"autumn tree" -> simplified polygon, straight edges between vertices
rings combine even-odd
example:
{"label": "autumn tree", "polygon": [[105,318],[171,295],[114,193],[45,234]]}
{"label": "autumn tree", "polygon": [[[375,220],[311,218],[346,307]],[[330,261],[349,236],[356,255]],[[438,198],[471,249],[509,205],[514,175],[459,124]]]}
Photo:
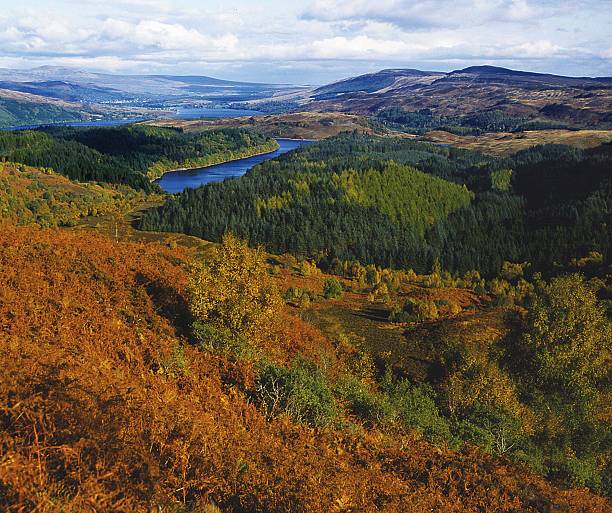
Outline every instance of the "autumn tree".
{"label": "autumn tree", "polygon": [[606,371],[605,362],[609,352],[612,332],[603,305],[599,303],[594,292],[588,287],[581,275],[573,274],[554,278],[550,283],[540,283],[527,317],[524,338],[525,349],[532,355],[539,381],[550,390],[560,389],[571,396],[581,396],[590,395]]}
{"label": "autumn tree", "polygon": [[252,249],[248,247],[247,242],[229,234],[224,236],[223,241],[210,258],[198,262],[193,265],[189,282],[191,312],[198,323],[223,331],[228,331],[234,336],[243,337],[252,344],[256,346],[273,332],[275,319],[282,304],[282,298],[268,273],[264,251],[260,248]]}

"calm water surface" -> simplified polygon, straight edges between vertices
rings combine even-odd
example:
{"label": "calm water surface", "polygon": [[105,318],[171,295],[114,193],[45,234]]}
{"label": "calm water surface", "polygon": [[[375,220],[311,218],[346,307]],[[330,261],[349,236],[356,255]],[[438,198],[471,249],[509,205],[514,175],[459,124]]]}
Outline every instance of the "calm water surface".
{"label": "calm water surface", "polygon": [[155,182],[168,193],[176,193],[181,192],[187,188],[195,188],[208,183],[222,181],[228,178],[240,177],[255,165],[278,156],[306,144],[312,143],[314,141],[301,140],[277,139],[280,148],[274,152],[269,153],[246,158],[212,166],[190,170],[168,172]]}
{"label": "calm water surface", "polygon": [[239,109],[217,108],[184,108],[180,109],[177,109],[175,115],[171,116],[174,118],[187,120],[207,118],[208,119],[229,118],[249,116],[256,116],[261,115],[264,113],[255,110]]}

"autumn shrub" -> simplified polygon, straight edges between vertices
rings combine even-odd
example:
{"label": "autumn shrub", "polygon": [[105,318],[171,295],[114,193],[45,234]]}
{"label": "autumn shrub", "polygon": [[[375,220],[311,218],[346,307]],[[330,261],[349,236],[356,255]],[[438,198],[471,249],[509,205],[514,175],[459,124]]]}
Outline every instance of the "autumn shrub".
{"label": "autumn shrub", "polygon": [[317,299],[317,294],[310,290],[292,286],[287,289],[283,295],[283,299],[287,302],[299,307],[308,307],[311,303]]}
{"label": "autumn shrub", "polygon": [[485,289],[486,281],[481,276],[479,272],[475,270],[468,271],[458,280],[458,286],[466,288],[471,289],[478,293],[484,293]]}
{"label": "autumn shrub", "polygon": [[199,321],[194,321],[192,325],[192,334],[201,350],[205,350],[235,358],[251,358],[253,354],[252,348],[244,336],[231,332],[229,329],[216,326],[216,325]]}
{"label": "autumn shrub", "polygon": [[379,269],[371,264],[365,267],[365,275],[364,280],[366,285],[373,287],[379,283],[381,279],[381,275]]}
{"label": "autumn shrub", "polygon": [[358,418],[367,426],[390,426],[397,418],[396,411],[387,396],[375,390],[353,375],[351,374],[345,374],[337,382],[334,389],[335,394],[351,415]]}
{"label": "autumn shrub", "polygon": [[548,283],[540,282],[532,302],[529,306],[529,313],[525,321],[523,341],[524,352],[535,365],[534,370],[539,380],[548,391],[564,394],[569,398],[586,398],[597,393],[598,384],[608,371],[606,362],[610,355],[610,342],[612,338],[612,324],[607,320],[604,306],[599,301],[582,276],[578,274],[555,277]]}
{"label": "autumn shrub", "polygon": [[301,260],[298,266],[297,274],[303,277],[307,277],[311,275],[315,275],[320,273],[320,271],[314,263],[307,260]]}
{"label": "autumn shrub", "polygon": [[[612,325],[607,317],[605,309],[581,274],[570,274],[556,277],[547,282],[537,281],[523,324],[523,331],[515,347],[511,346],[511,360],[524,390],[529,390],[532,406],[541,420],[536,427],[536,434],[541,440],[547,469],[551,474],[565,477],[567,481],[586,484],[607,494],[611,494],[607,454],[610,445],[608,410],[610,393],[609,372],[610,342],[612,338]],[[560,451],[559,440],[563,440],[564,451]]]}
{"label": "autumn shrub", "polygon": [[397,307],[390,312],[389,320],[393,322],[420,322],[430,320],[434,320],[438,318],[439,314],[438,308],[435,302],[430,300],[420,300],[412,298],[408,298],[401,309]]}
{"label": "autumn shrub", "polygon": [[395,380],[388,372],[382,380],[381,389],[388,399],[399,421],[406,426],[419,432],[426,438],[436,443],[451,443],[453,439],[448,420],[441,415],[435,401],[435,394],[431,387],[424,385],[419,386],[410,384],[407,380]]}
{"label": "autumn shrub", "polygon": [[488,452],[500,455],[508,455],[511,451],[514,452],[521,447],[525,439],[521,420],[515,415],[495,405],[487,405],[476,401],[462,413],[457,422],[457,435],[463,440],[475,443]]}
{"label": "autumn shrub", "polygon": [[381,282],[376,285],[368,295],[368,301],[375,303],[387,303],[390,299],[390,295],[388,287],[386,283]]}

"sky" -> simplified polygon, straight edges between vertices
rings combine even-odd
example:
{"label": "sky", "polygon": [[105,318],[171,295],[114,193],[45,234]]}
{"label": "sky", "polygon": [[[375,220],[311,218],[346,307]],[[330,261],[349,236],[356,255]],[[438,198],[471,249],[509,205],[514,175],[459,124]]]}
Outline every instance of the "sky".
{"label": "sky", "polygon": [[24,69],[45,65],[60,65],[101,72],[142,74],[149,73],[206,75],[225,79],[273,83],[320,84],[386,68],[415,68],[425,70],[449,71],[472,65],[489,64],[517,69],[578,76],[612,76],[612,0],[265,0],[257,1],[235,0],[0,0],[0,67]]}

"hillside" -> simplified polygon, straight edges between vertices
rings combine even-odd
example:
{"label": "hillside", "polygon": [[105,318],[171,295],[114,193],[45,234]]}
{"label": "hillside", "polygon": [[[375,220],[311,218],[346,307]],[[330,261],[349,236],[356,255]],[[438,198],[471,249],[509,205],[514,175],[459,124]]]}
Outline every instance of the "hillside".
{"label": "hillside", "polygon": [[351,114],[337,113],[298,112],[290,113],[211,120],[179,120],[163,119],[145,122],[145,124],[154,126],[178,128],[186,132],[196,132],[224,128],[239,128],[263,134],[268,137],[304,139],[322,139],[334,136],[344,132],[373,133],[374,131],[366,117]]}
{"label": "hillside", "polygon": [[81,218],[91,215],[96,215],[114,213],[126,208],[139,197],[135,192],[126,187],[119,189],[113,189],[94,184],[77,184],[48,169],[43,170],[22,165],[2,162],[0,166],[0,219],[10,221],[20,225],[28,225],[35,224],[43,227],[66,226],[77,224]]}
{"label": "hillside", "polygon": [[81,121],[87,118],[87,112],[80,106],[66,102],[48,99],[34,94],[22,93],[0,89],[0,127],[36,125],[48,123]]}
{"label": "hillside", "polygon": [[517,71],[489,66],[476,66],[446,73],[411,70],[384,70],[378,73],[352,78],[316,89],[309,97],[307,104],[307,110],[348,112],[362,114],[373,114],[390,107],[399,107],[411,112],[428,110],[439,116],[455,117],[497,111],[507,116],[567,124],[571,126],[591,128],[611,128],[612,82],[611,77],[591,78],[577,78]]}
{"label": "hillside", "polygon": [[275,141],[261,135],[235,129],[216,130],[198,134],[185,134],[177,130],[140,126],[124,126],[111,128],[76,128],[60,127],[32,130],[0,132],[0,156],[10,161],[40,167],[48,167],[74,180],[125,184],[148,192],[153,189],[152,180],[173,169],[202,167],[256,154],[273,151],[279,146]]}
{"label": "hillside", "polygon": [[508,156],[519,151],[528,149],[535,146],[549,144],[562,144],[583,149],[592,148],[612,141],[612,130],[535,130],[531,131],[486,133],[476,136],[460,135],[440,130],[426,132],[421,138],[422,140],[439,144],[450,145],[454,147],[468,149],[488,154],[503,156]]}
{"label": "hillside", "polygon": [[[0,378],[1,433],[0,504],[5,511],[42,507],[42,511],[134,511],[179,508],[183,511],[214,511],[213,502],[225,511],[311,511],[338,510],[405,512],[440,511],[540,511],[607,512],[609,503],[583,490],[561,490],[523,469],[469,446],[459,451],[439,448],[410,434],[389,436],[377,428],[349,429],[332,426],[313,428],[286,414],[268,416],[256,398],[267,372],[250,361],[195,344],[185,327],[188,253],[155,245],[117,243],[96,235],[5,227],[0,234],[0,327],[6,342],[0,346],[3,371]],[[289,307],[282,307],[282,325],[274,330],[275,349],[265,346],[282,380],[283,368],[295,369],[294,378],[327,405],[325,387],[313,373],[314,381],[304,380],[294,359],[297,351],[305,358],[325,358],[337,370],[351,365],[349,356],[296,316]]]}

